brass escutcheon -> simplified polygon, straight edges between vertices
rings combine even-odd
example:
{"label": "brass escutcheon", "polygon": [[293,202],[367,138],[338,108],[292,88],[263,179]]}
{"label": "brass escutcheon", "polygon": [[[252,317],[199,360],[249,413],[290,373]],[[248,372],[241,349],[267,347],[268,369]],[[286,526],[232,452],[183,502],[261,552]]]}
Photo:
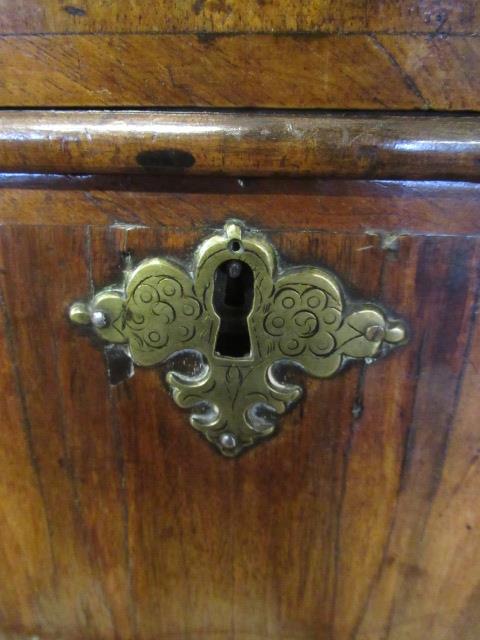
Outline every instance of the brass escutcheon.
{"label": "brass escutcheon", "polygon": [[70,308],[70,319],[77,324],[88,325],[106,342],[122,344],[135,365],[155,366],[182,352],[195,352],[201,359],[201,366],[192,374],[171,370],[166,379],[175,401],[181,407],[191,409],[190,423],[225,455],[231,457],[275,432],[277,416],[286,412],[303,393],[300,386],[283,382],[278,378],[279,364],[295,364],[314,377],[325,378],[332,376],[350,359],[365,359],[369,362],[406,341],[406,329],[403,321],[391,319],[384,309],[374,304],[348,300],[339,279],[326,269],[315,267],[296,267],[280,270],[273,245],[259,232],[247,229],[240,221],[232,220],[226,223],[223,230],[205,239],[196,250],[190,270],[164,258],[147,259],[125,271],[122,284],[103,288],[89,302],[76,302]]}

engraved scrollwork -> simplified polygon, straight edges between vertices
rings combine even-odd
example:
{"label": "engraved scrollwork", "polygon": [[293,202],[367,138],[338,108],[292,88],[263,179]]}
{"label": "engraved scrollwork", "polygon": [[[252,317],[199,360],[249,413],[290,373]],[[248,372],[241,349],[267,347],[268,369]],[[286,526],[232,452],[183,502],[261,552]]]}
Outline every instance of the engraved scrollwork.
{"label": "engraved scrollwork", "polygon": [[128,328],[131,336],[137,340],[139,348],[146,350],[155,349],[163,349],[168,346],[169,342],[188,342],[194,338],[196,328],[195,323],[201,313],[201,307],[199,302],[194,296],[186,295],[183,285],[177,279],[160,275],[151,275],[136,285],[126,304],[125,313],[125,324]]}
{"label": "engraved scrollwork", "polygon": [[278,340],[279,349],[286,356],[298,356],[308,349],[316,355],[322,356],[334,350],[335,346],[335,332],[341,321],[341,306],[338,299],[333,299],[331,295],[318,287],[298,284],[281,287],[274,294],[272,308],[265,319],[264,326],[267,333]]}

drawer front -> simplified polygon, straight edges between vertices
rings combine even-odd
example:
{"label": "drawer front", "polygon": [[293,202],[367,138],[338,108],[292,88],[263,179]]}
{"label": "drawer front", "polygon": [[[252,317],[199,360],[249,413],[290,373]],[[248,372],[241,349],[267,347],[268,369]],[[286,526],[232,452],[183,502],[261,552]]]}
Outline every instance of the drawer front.
{"label": "drawer front", "polygon": [[[0,563],[7,578],[0,586],[0,610],[4,637],[28,636],[93,639],[277,639],[394,640],[431,638],[471,640],[480,632],[478,585],[480,511],[477,498],[480,488],[478,409],[480,337],[477,314],[479,287],[479,187],[473,183],[159,177],[41,177],[3,176],[0,192],[1,373],[0,486]],[[312,265],[334,271],[351,297],[383,305],[409,324],[409,342],[375,363],[353,362],[332,379],[316,380],[300,373],[294,378],[306,388],[303,400],[284,416],[276,436],[233,459],[224,458],[188,424],[188,414],[174,403],[164,382],[170,365],[131,369],[107,356],[102,341],[68,323],[68,305],[122,279],[124,266],[158,255],[187,263],[198,243],[233,217],[262,232],[276,248],[283,266]]]}

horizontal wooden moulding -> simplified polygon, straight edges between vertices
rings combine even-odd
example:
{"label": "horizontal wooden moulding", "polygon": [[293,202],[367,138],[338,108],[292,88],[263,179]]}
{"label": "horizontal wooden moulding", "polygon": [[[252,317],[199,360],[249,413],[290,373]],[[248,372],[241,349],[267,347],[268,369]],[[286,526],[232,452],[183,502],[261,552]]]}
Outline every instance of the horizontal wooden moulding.
{"label": "horizontal wooden moulding", "polygon": [[[380,242],[385,250],[395,249],[396,238],[406,235],[447,236],[480,236],[480,184],[471,182],[354,180],[251,178],[142,175],[106,175],[82,176],[0,174],[0,230],[3,225],[37,226],[78,225],[113,228],[129,237],[135,229],[167,227],[175,238],[177,230],[221,228],[228,214],[240,219],[250,225],[267,231],[272,238],[281,230],[307,236],[315,231],[330,234],[366,234],[372,241],[365,242],[363,251],[368,252]],[[299,256],[299,263],[305,261],[305,257]]]}
{"label": "horizontal wooden moulding", "polygon": [[284,112],[90,111],[2,111],[0,115],[0,172],[79,173],[167,173],[201,175],[267,176],[277,175],[364,178],[477,180],[480,176],[480,116],[465,116]]}

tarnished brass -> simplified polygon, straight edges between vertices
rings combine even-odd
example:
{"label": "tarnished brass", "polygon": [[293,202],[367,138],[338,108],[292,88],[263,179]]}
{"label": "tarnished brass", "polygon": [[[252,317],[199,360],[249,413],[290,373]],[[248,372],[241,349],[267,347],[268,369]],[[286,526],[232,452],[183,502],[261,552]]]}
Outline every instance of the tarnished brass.
{"label": "tarnished brass", "polygon": [[[181,351],[193,351],[201,354],[202,364],[199,371],[189,375],[172,370],[167,375],[167,381],[178,406],[191,409],[190,423],[225,455],[232,456],[274,432],[278,415],[284,413],[302,394],[301,387],[279,381],[277,372],[283,363],[295,363],[312,376],[323,378],[331,377],[351,358],[364,358],[370,361],[407,340],[403,321],[390,319],[383,309],[373,304],[348,301],[338,278],[328,271],[315,267],[296,267],[278,271],[276,252],[269,241],[258,232],[247,230],[239,221],[228,221],[223,230],[204,240],[195,253],[191,271],[165,258],[147,259],[125,273],[121,285],[104,288],[87,303],[77,302],[70,309],[70,320],[79,324],[91,324],[98,335],[109,343],[123,343],[134,363],[140,366],[158,365]],[[223,320],[216,304],[215,289],[219,284],[219,272],[226,264],[233,279],[245,268],[253,276],[250,297],[251,306],[245,321],[249,352],[238,356],[226,355],[217,342]],[[232,353],[239,346],[232,344]]]}

